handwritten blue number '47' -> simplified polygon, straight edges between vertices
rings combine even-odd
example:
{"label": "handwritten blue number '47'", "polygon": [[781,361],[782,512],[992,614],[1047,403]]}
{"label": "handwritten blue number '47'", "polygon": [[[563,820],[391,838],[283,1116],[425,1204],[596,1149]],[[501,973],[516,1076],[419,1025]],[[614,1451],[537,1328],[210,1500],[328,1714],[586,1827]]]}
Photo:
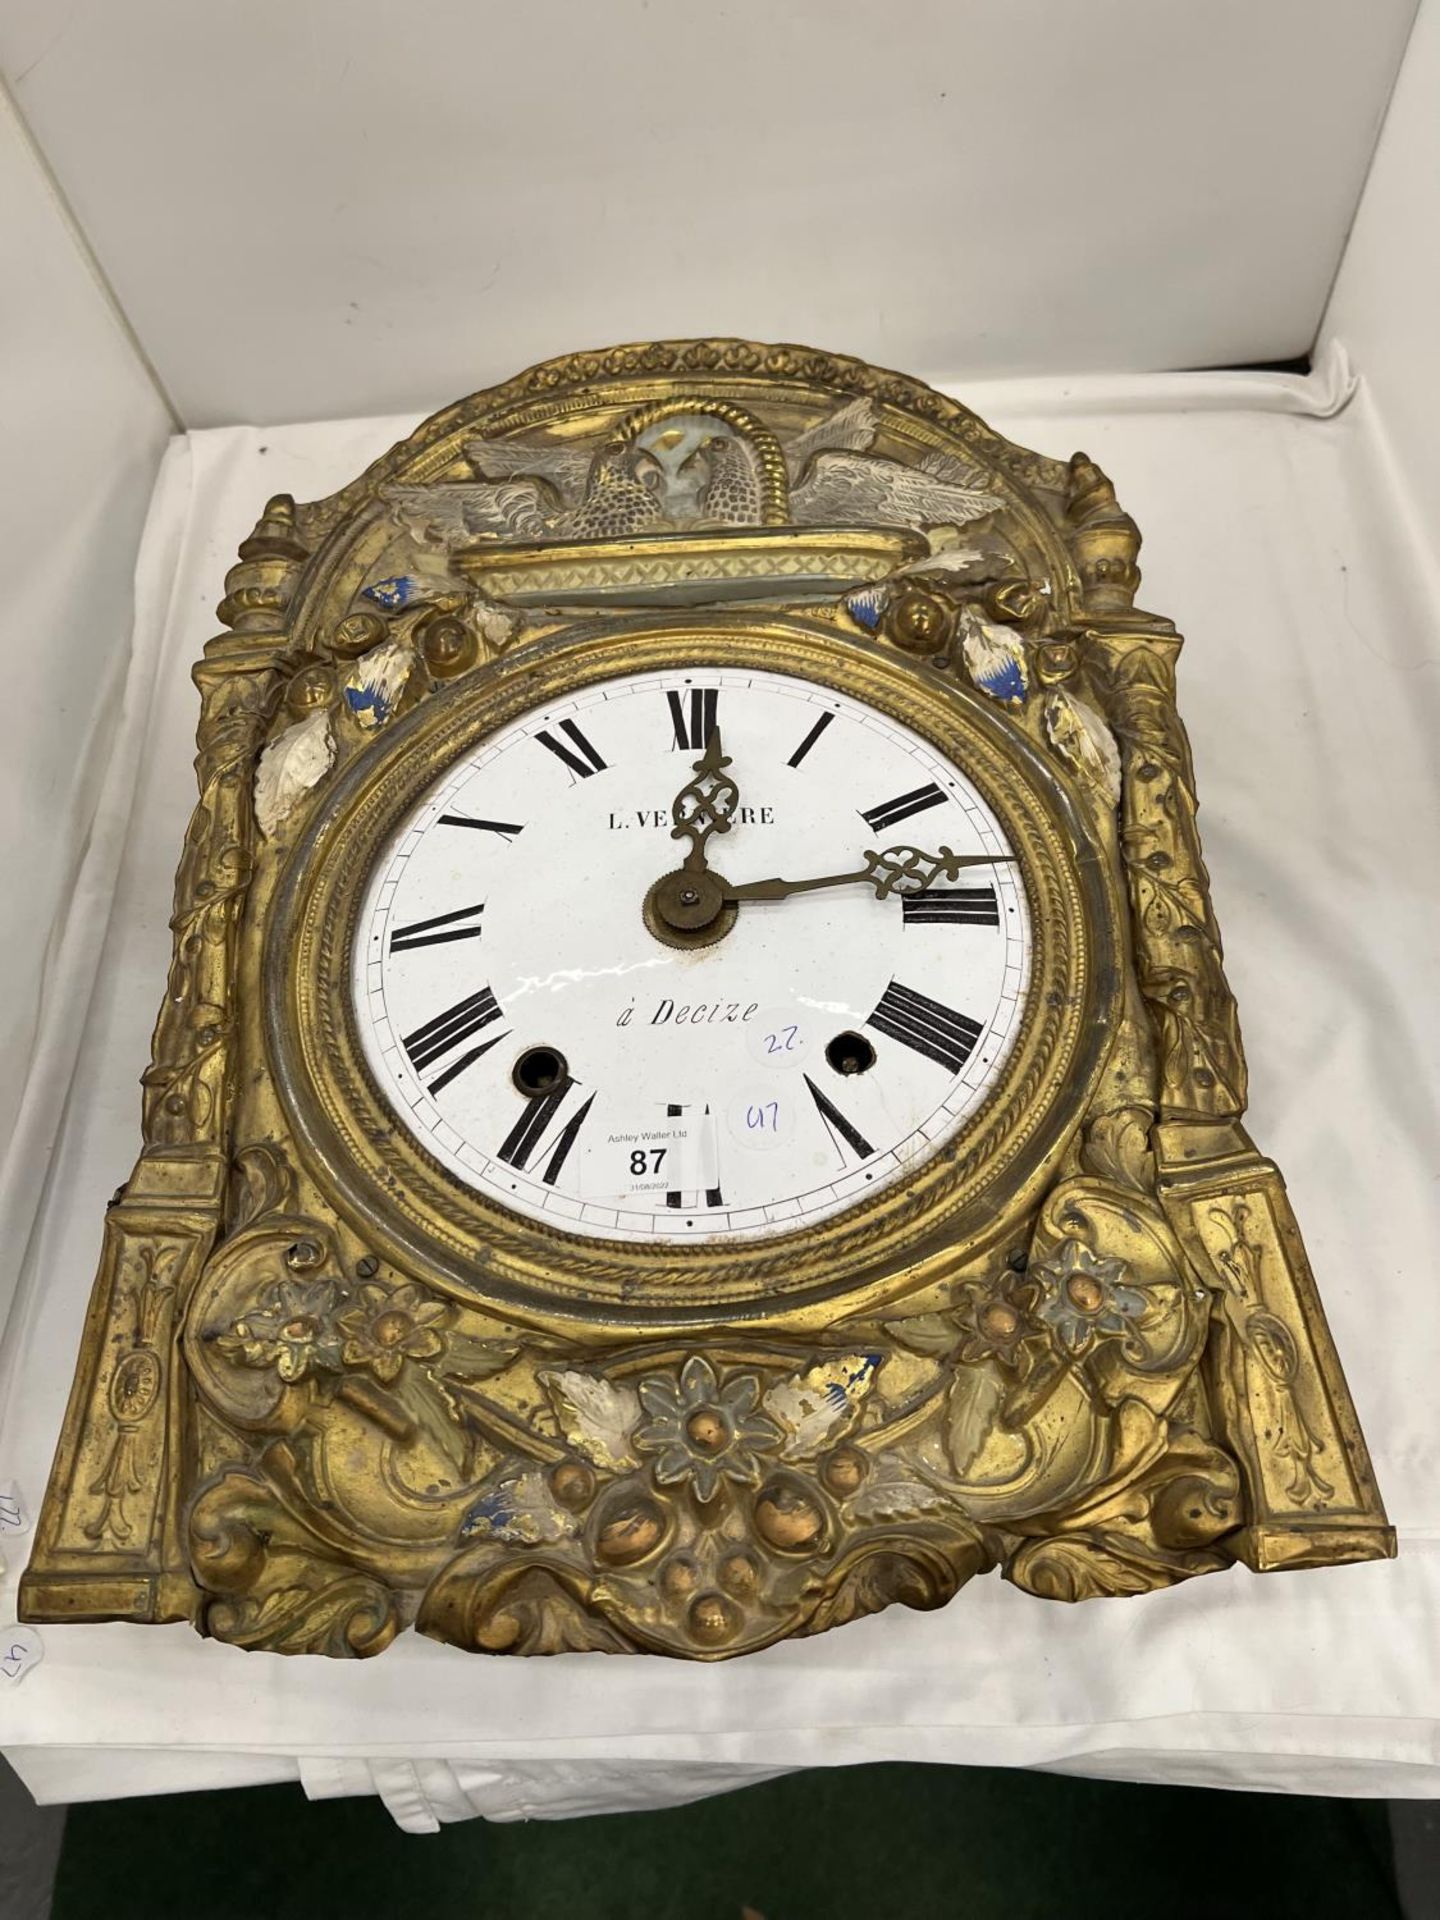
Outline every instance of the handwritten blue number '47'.
{"label": "handwritten blue number '47'", "polygon": [[746,1119],[747,1129],[754,1131],[778,1132],[778,1100],[764,1103],[748,1105]]}

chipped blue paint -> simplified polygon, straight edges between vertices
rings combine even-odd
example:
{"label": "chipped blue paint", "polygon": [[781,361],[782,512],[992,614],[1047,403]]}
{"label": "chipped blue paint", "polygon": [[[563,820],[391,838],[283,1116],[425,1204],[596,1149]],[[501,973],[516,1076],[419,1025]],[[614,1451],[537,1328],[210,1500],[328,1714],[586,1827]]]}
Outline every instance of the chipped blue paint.
{"label": "chipped blue paint", "polygon": [[368,716],[374,725],[385,724],[393,711],[393,704],[380,686],[348,684],[344,687],[344,697],[351,712],[358,716]]}
{"label": "chipped blue paint", "polygon": [[420,593],[420,585],[412,575],[396,575],[374,582],[362,589],[362,596],[388,611],[398,611],[408,605]]}
{"label": "chipped blue paint", "polygon": [[403,645],[393,637],[373,649],[357,662],[344,684],[344,699],[350,714],[362,729],[373,731],[386,723],[397,711],[414,663],[414,655]]}
{"label": "chipped blue paint", "polygon": [[508,1489],[497,1487],[482,1495],[467,1512],[461,1524],[460,1533],[462,1537],[484,1532],[502,1534],[517,1520],[517,1510],[508,1496]]}
{"label": "chipped blue paint", "polygon": [[845,1379],[828,1383],[825,1389],[826,1401],[837,1412],[846,1411],[855,1399],[862,1395],[879,1363],[880,1355],[868,1354],[860,1357],[859,1363]]}
{"label": "chipped blue paint", "polygon": [[888,595],[888,589],[883,585],[858,588],[844,596],[843,604],[852,618],[868,631],[874,631],[878,627]]}
{"label": "chipped blue paint", "polygon": [[1027,693],[1026,680],[1017,660],[1005,658],[975,675],[977,684],[990,695],[1005,704],[1023,704]]}
{"label": "chipped blue paint", "polygon": [[984,620],[971,609],[961,609],[962,654],[965,666],[973,682],[990,697],[1008,705],[1023,705],[1028,693],[1028,676],[1023,639],[1007,629]]}

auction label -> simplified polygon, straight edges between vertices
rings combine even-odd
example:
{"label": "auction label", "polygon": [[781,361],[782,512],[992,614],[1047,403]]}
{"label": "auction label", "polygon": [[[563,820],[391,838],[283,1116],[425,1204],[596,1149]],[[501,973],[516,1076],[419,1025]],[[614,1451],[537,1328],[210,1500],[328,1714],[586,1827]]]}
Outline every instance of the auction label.
{"label": "auction label", "polygon": [[582,1196],[589,1201],[704,1191],[716,1183],[713,1125],[703,1108],[687,1107],[674,1114],[648,1106],[627,1116],[620,1109],[608,1115],[593,1137],[584,1140],[580,1171]]}

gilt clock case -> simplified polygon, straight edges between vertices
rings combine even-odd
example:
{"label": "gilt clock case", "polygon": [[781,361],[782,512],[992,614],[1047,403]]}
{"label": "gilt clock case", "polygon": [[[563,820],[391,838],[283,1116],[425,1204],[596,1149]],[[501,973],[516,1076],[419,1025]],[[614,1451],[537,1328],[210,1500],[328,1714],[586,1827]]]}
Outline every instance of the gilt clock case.
{"label": "gilt clock case", "polygon": [[906,377],[812,350],[721,340],[640,345],[553,360],[436,415],[338,495],[310,505],[275,496],[240,549],[197,678],[199,793],[177,872],[173,960],[144,1082],[142,1155],[111,1209],[69,1406],[20,1601],[25,1619],[175,1621],[251,1649],[367,1656],[409,1625],[467,1650],[528,1653],[586,1649],[725,1658],[897,1603],[934,1608],[987,1570],[1046,1600],[1137,1594],[1240,1562],[1259,1572],[1389,1556],[1395,1547],[1280,1175],[1244,1133],[1245,1067],[1197,834],[1194,776],[1175,700],[1176,629],[1137,607],[1139,532],[1096,464],[1017,449],[956,402]]}

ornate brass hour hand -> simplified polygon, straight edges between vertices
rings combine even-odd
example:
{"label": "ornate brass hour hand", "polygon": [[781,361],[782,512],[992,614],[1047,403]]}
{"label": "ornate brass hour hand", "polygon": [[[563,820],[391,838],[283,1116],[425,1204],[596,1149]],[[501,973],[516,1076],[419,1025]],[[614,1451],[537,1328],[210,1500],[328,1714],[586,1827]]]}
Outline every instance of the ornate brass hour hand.
{"label": "ornate brass hour hand", "polygon": [[733,928],[737,912],[725,902],[723,877],[707,867],[706,848],[711,835],[728,833],[740,798],[738,785],[729,774],[730,760],[724,755],[719,729],[712,730],[704,754],[693,765],[692,776],[673,801],[671,838],[688,839],[690,844],[681,866],[653,883],[642,903],[642,917],[652,934],[667,945],[688,948],[713,944]]}
{"label": "ornate brass hour hand", "polygon": [[953,880],[965,869],[1013,862],[1015,856],[957,855],[945,846],[936,855],[910,846],[898,846],[881,852],[869,851],[864,856],[865,865],[854,870],[803,880],[776,878],[726,887],[725,904],[753,901],[776,901],[798,894],[847,884],[864,883],[871,885],[879,899],[922,892],[940,879]]}
{"label": "ornate brass hour hand", "polygon": [[706,843],[712,834],[728,833],[740,796],[738,786],[728,772],[732,762],[724,755],[718,726],[712,731],[704,755],[694,763],[692,779],[682,788],[672,805],[672,838],[688,838],[691,844],[682,865],[684,871],[695,873],[706,871]]}

